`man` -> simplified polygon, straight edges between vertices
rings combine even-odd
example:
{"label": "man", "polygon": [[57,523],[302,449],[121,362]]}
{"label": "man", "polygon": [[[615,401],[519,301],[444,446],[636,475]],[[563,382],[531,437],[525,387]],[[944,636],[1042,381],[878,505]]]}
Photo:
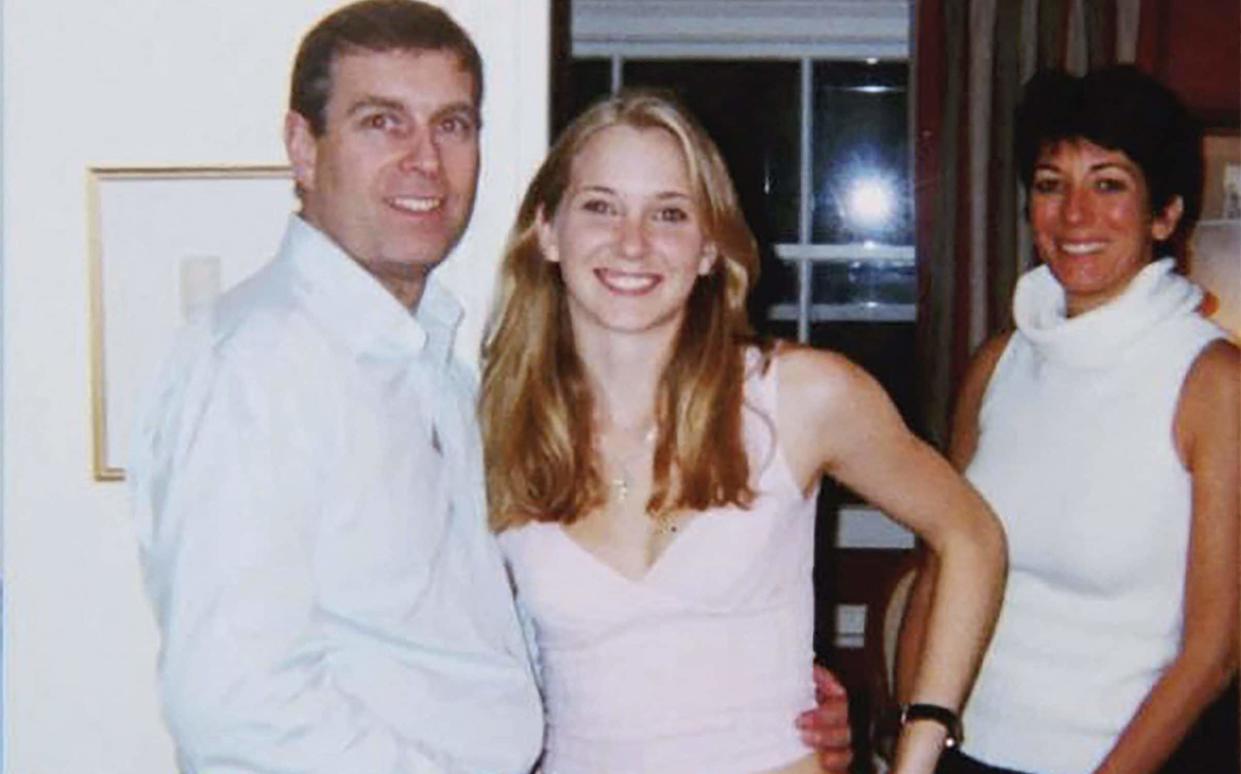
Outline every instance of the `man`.
{"label": "man", "polygon": [[[310,30],[297,55],[284,137],[303,208],[290,222],[277,258],[183,332],[138,424],[131,467],[147,583],[162,633],[160,687],[182,770],[199,774],[266,772],[393,774],[416,772],[529,772],[540,753],[542,718],[537,689],[503,566],[486,521],[472,381],[451,353],[460,308],[432,275],[468,224],[477,182],[482,71],[478,53],[466,33],[439,9],[413,0],[368,0],[339,9]],[[824,673],[825,707],[800,721],[838,763],[848,756],[842,692]]]}

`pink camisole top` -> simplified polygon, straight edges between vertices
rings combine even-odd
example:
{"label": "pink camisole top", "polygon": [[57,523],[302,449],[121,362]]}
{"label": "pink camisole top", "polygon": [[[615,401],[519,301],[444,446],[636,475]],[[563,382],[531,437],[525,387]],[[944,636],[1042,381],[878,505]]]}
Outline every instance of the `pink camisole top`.
{"label": "pink camisole top", "polygon": [[784,766],[808,754],[793,725],[797,714],[814,706],[812,678],[813,597],[812,578],[816,493],[803,494],[775,440],[776,364],[762,372],[757,351],[748,355],[743,427],[756,495],[750,509],[731,507],[708,510],[691,518],[640,581],[621,575],[571,538],[558,523],[532,522],[501,534],[500,542],[516,586],[518,602],[533,639],[548,720],[542,774],[684,774],[691,772],[750,774]]}

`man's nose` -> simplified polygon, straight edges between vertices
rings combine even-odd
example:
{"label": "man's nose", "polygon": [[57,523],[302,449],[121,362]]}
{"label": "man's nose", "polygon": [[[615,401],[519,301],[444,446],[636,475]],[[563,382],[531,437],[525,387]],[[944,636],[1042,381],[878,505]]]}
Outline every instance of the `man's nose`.
{"label": "man's nose", "polygon": [[427,130],[414,131],[407,140],[400,164],[403,171],[416,171],[426,175],[437,175],[441,168],[441,158],[439,145],[431,131]]}

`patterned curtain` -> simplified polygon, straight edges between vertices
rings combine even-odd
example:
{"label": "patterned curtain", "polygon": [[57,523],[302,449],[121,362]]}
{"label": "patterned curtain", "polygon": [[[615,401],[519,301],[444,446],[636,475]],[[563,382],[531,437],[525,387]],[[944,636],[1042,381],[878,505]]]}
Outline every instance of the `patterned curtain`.
{"label": "patterned curtain", "polygon": [[1160,0],[915,0],[911,114],[913,134],[919,299],[918,336],[920,378],[923,389],[923,431],[942,448],[946,445],[953,395],[973,350],[988,336],[1010,326],[1010,299],[1017,278],[1034,260],[1026,227],[1012,146],[1014,109],[1023,83],[1038,67],[1062,67],[1074,72],[1120,61],[1150,66],[1150,33],[1141,37],[1142,19],[1157,19]]}

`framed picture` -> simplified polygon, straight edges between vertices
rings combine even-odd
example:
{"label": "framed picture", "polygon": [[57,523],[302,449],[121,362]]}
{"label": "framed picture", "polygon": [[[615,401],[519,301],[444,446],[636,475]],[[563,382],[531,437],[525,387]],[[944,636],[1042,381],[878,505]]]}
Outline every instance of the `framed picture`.
{"label": "framed picture", "polygon": [[1241,134],[1234,130],[1222,129],[1207,132],[1203,146],[1205,168],[1201,217],[1193,233],[1188,259],[1188,275],[1208,292],[1203,311],[1232,335],[1236,341],[1241,342]]}
{"label": "framed picture", "polygon": [[222,292],[246,278],[275,255],[289,214],[296,206],[290,170],[280,166],[241,166],[237,167],[89,168],[87,178],[89,252],[93,445],[93,471],[96,481],[122,481],[136,405],[145,385],[151,381],[178,328]]}
{"label": "framed picture", "polygon": [[1241,134],[1235,131],[1217,130],[1207,132],[1203,142],[1204,167],[1204,181],[1201,219],[1205,221],[1241,219]]}

